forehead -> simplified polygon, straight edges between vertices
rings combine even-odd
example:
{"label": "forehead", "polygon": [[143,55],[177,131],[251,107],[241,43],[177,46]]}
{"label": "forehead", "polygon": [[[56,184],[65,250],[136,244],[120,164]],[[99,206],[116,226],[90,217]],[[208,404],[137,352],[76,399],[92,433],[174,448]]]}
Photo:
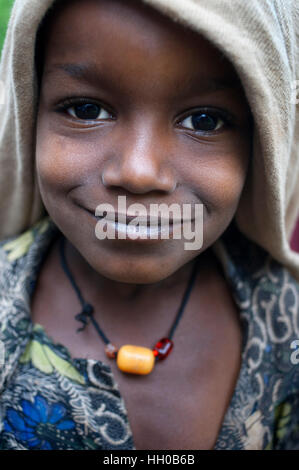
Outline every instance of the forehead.
{"label": "forehead", "polygon": [[155,65],[155,69],[161,67],[160,72],[171,71],[171,65],[178,64],[180,69],[196,71],[202,67],[203,61],[209,69],[221,72],[233,74],[233,69],[218,50],[198,34],[174,22],[159,12],[139,1],[133,0],[70,0],[61,3],[51,16],[46,35],[46,57],[47,62],[62,60],[68,57],[91,59],[100,63],[110,61],[117,66],[117,62],[125,53],[125,60],[127,64],[146,62]]}
{"label": "forehead", "polygon": [[146,88],[149,94],[155,90],[159,99],[164,97],[169,93],[188,93],[201,88],[205,93],[207,82],[212,89],[227,88],[240,90],[241,86],[237,75],[231,65],[215,47],[197,33],[186,28],[139,1],[133,0],[70,0],[58,6],[51,16],[44,32],[44,82],[53,82],[53,74],[62,80],[87,79],[95,83],[100,76],[103,83],[109,88],[112,83],[118,90],[136,94],[139,90],[144,96]]}

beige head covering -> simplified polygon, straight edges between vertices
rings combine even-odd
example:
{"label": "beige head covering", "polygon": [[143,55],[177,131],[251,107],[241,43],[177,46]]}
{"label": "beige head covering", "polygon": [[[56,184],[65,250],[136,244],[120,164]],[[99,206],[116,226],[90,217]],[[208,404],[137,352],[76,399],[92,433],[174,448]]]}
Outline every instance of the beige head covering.
{"label": "beige head covering", "polygon": [[[143,0],[176,21],[201,33],[222,51],[234,65],[242,81],[255,122],[252,163],[236,214],[237,226],[246,236],[260,245],[289,269],[299,282],[299,255],[290,250],[289,241],[299,210],[299,131],[298,108],[296,109],[294,88],[299,75],[299,0]],[[37,87],[34,60],[35,37],[40,22],[48,8],[53,4],[53,0],[15,0],[0,64],[0,80],[4,83],[5,103],[1,108],[0,135],[0,215],[1,219],[0,238],[16,234],[26,229],[41,217],[44,211],[34,170],[34,135]]]}

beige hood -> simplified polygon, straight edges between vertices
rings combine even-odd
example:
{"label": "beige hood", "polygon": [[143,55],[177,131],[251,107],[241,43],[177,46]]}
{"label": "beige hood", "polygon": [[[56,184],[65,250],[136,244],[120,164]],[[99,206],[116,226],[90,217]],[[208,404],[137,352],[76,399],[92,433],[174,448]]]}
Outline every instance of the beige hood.
{"label": "beige hood", "polygon": [[[173,19],[201,33],[219,48],[232,62],[242,81],[255,121],[252,163],[235,217],[239,229],[250,239],[256,242],[290,270],[294,277],[299,281],[299,255],[290,249],[289,241],[299,210],[299,123],[294,88],[299,77],[299,0],[143,0]],[[0,80],[5,92],[5,103],[1,106],[0,137],[0,215],[1,219],[0,238],[20,233],[34,223],[45,213],[37,185],[34,167],[34,134],[37,87],[34,60],[35,37],[40,22],[48,8],[53,4],[53,0],[16,0],[12,11],[0,65]]]}

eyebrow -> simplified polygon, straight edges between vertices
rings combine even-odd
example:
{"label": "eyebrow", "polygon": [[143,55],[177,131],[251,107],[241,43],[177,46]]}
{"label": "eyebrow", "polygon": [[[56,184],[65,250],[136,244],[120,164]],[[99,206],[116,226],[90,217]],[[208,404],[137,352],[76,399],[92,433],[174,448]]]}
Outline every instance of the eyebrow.
{"label": "eyebrow", "polygon": [[[96,65],[92,63],[89,64],[85,63],[58,63],[53,65],[44,71],[44,75],[46,76],[56,72],[62,72],[75,80],[89,84],[99,85],[100,83],[110,88],[112,82],[111,78],[106,78],[104,74],[101,73]],[[213,92],[229,89],[241,89],[242,87],[239,77],[235,73],[235,76],[221,77],[205,77],[194,79],[193,83],[198,85],[198,87],[202,93]]]}
{"label": "eyebrow", "polygon": [[78,81],[94,84],[98,84],[104,81],[104,75],[100,73],[97,67],[93,64],[87,64],[83,63],[79,64],[73,63],[67,63],[63,64],[57,63],[59,64],[53,64],[50,68],[46,68],[44,72],[45,76],[58,72],[63,72],[70,77]]}

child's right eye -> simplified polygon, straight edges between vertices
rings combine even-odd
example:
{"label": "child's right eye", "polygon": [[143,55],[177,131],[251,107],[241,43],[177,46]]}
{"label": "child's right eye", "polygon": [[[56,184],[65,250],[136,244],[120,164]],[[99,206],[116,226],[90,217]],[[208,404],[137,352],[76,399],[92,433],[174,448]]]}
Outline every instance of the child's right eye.
{"label": "child's right eye", "polygon": [[104,107],[88,99],[80,98],[82,99],[67,99],[61,104],[57,107],[57,111],[62,112],[60,111],[66,112],[71,116],[76,119],[88,121],[102,120],[103,119],[111,118],[111,113],[107,111]]}

